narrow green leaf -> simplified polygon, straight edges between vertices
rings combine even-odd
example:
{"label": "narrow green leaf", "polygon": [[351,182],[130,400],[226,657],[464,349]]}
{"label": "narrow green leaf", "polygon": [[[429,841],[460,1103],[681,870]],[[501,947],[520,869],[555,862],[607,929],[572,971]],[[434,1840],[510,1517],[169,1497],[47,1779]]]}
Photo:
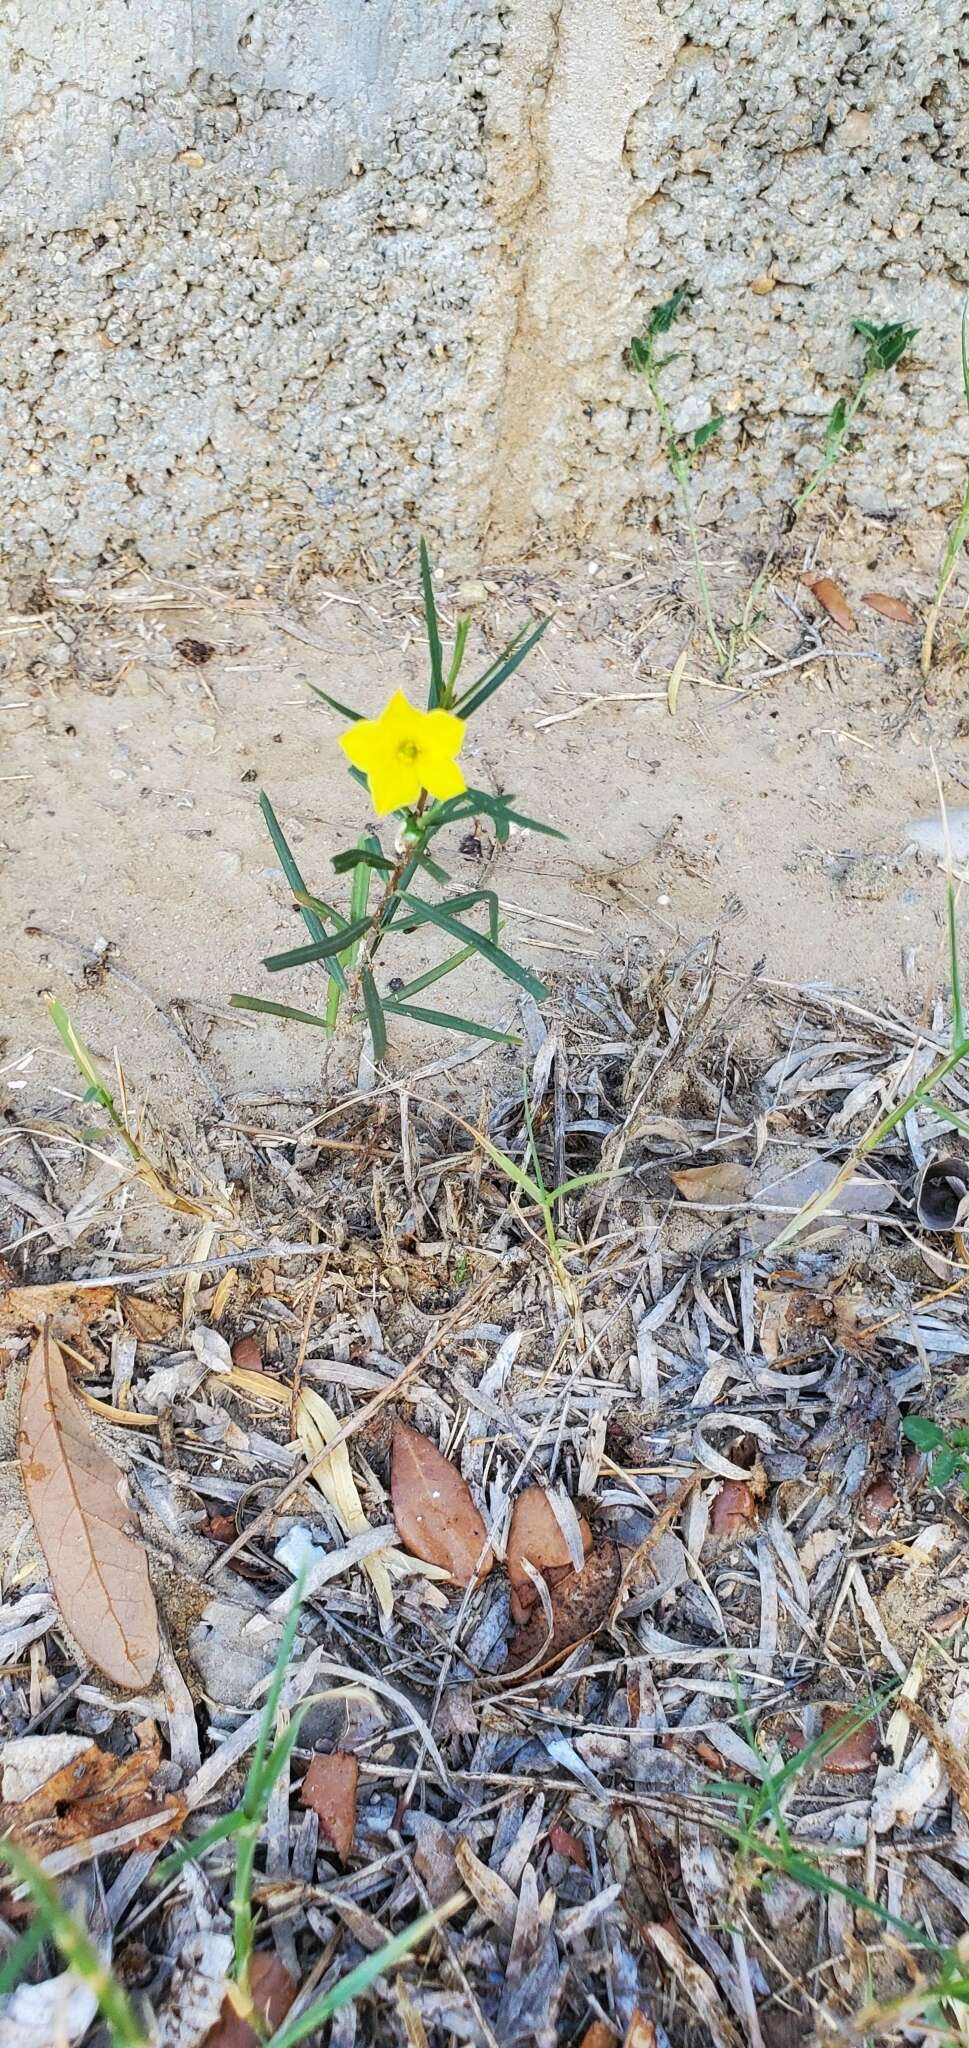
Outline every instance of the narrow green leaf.
{"label": "narrow green leaf", "polygon": [[542,636],[551,622],[550,617],[545,617],[516,648],[513,642],[491,671],[487,671],[453,707],[457,715],[466,722],[518,668]]}
{"label": "narrow green leaf", "polygon": [[98,2009],[107,2023],[115,2048],[146,2048],[145,2034],[119,1981],[105,1966],[85,1927],[64,1905],[57,1890],[40,1866],[29,1853],[7,1836],[0,1843],[0,1860],[9,1867],[18,1883],[26,1886],[47,1938],[54,1941],[67,1967],[76,1973],[94,1996]]}
{"label": "narrow green leaf", "polygon": [[243,1804],[246,1811],[253,1817],[256,1811],[251,1795],[260,1783],[263,1767],[274,1733],[277,1711],[289,1670],[289,1665],[299,1626],[303,1593],[304,1571],[301,1567],[293,1587],[292,1600],[280,1638],[272,1674],[265,1698],[255,1746],[247,1776]]}
{"label": "narrow green leaf", "polygon": [[443,658],[428,550],[423,536],[420,542],[420,569],[423,597],[425,622],[430,662],[430,682],[428,700],[428,709],[440,707],[444,693],[443,682]]}
{"label": "narrow green leaf", "polygon": [[397,997],[383,999],[383,1007],[386,1012],[438,1028],[451,1030],[466,1035],[497,1043],[516,1045],[521,1042],[514,1034],[506,1033],[454,1014],[409,1004]]}
{"label": "narrow green leaf", "polygon": [[345,931],[349,920],[331,903],[305,890],[294,891],[294,900],[300,908],[311,910],[333,922],[341,931]]}
{"label": "narrow green leaf", "polygon": [[[302,875],[289,846],[267,793],[263,790],[260,794],[260,808],[286,880],[298,903],[305,894],[305,886]],[[303,920],[312,940],[321,940],[325,935],[325,930],[315,909],[307,902],[300,902]],[[325,971],[341,988],[345,989],[345,978],[338,962],[331,962]]]}
{"label": "narrow green leaf", "polygon": [[484,935],[480,935],[442,906],[432,905],[406,891],[400,891],[402,900],[412,907],[425,913],[425,921],[433,923],[463,944],[472,945],[476,952],[510,980],[525,988],[539,1001],[546,999],[548,991],[542,982]]}
{"label": "narrow green leaf", "polygon": [[387,1040],[383,1008],[374,983],[372,973],[364,968],[361,979],[362,993],[372,1040],[374,1057],[376,1061],[382,1060],[386,1052]]}
{"label": "narrow green leaf", "polygon": [[331,863],[335,872],[340,874],[352,871],[360,867],[367,867],[385,872],[392,872],[394,863],[381,852],[377,852],[359,847],[353,847],[333,857]]}
{"label": "narrow green leaf", "polygon": [[837,400],[825,426],[824,435],[824,448],[830,454],[837,450],[844,435],[847,416],[846,401],[843,395]]}
{"label": "narrow green leaf", "polygon": [[[403,930],[415,929],[428,922],[436,922],[435,912],[440,909],[447,910],[452,915],[475,906],[479,902],[487,903],[489,920],[489,936],[493,944],[497,940],[499,925],[499,907],[496,893],[488,889],[480,889],[467,892],[457,897],[446,899],[442,905],[426,905],[421,911],[397,919],[399,928]],[[409,904],[418,899],[405,895],[404,900]]]}
{"label": "narrow green leaf", "polygon": [[442,962],[408,982],[395,992],[395,1001],[402,1002],[417,994],[453,972],[473,956],[475,949],[469,945],[460,949]]}
{"label": "narrow green leaf", "polygon": [[240,1807],[236,1807],[213,1823],[200,1834],[182,1846],[155,1868],[154,1881],[163,1888],[176,1877],[187,1864],[199,1862],[210,1848],[238,1833],[244,1823],[245,1818]]}
{"label": "narrow green leaf", "polygon": [[255,996],[237,993],[230,997],[230,1007],[279,1017],[287,1020],[300,1022],[329,1032],[332,1027],[324,1016]]}
{"label": "narrow green leaf", "polygon": [[948,1125],[958,1130],[965,1136],[969,1136],[969,1121],[941,1103],[931,1093],[919,1096],[920,1101],[932,1109],[939,1118]]}
{"label": "narrow green leaf", "polygon": [[683,307],[696,295],[687,280],[678,285],[668,299],[653,307],[649,316],[647,333],[651,337],[668,332]]}
{"label": "narrow green leaf", "polygon": [[456,623],[455,642],[445,687],[445,696],[450,697],[459,675],[462,664],[471,623],[470,618],[460,617]]}
{"label": "narrow green leaf", "polygon": [[324,937],[312,945],[292,949],[280,954],[266,957],[263,962],[267,970],[273,973],[331,958],[340,953],[369,929],[370,918],[361,918]]}
{"label": "narrow green leaf", "polygon": [[440,1924],[448,1909],[444,1907],[425,1914],[343,1976],[330,1990],[321,1994],[302,2012],[293,2019],[284,2021],[266,2044],[266,2048],[298,2048],[298,2044],[322,2027],[337,2012],[363,1994],[377,1978],[403,1958]]}
{"label": "narrow green leaf", "polygon": [[311,682],[307,682],[307,686],[315,696],[323,701],[340,715],[352,722],[360,722],[364,715],[356,711]]}
{"label": "narrow green leaf", "polygon": [[42,1917],[38,1914],[16,1941],[8,1953],[0,1971],[0,1999],[4,1998],[17,1986],[33,1959],[48,1937],[48,1931]]}

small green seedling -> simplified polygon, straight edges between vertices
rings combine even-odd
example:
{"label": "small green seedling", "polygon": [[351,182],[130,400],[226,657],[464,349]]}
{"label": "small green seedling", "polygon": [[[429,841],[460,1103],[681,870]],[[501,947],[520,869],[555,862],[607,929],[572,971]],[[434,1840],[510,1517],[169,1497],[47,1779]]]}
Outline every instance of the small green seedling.
{"label": "small green seedling", "polygon": [[822,461],[794,502],[793,510],[796,515],[825,481],[847,447],[854,421],[864,404],[874,380],[898,366],[918,334],[918,328],[902,323],[876,324],[856,317],[852,330],[866,342],[861,370],[853,390],[836,401],[825,427]]}
{"label": "small green seedling", "polygon": [[[947,537],[932,602],[927,615],[921,654],[921,671],[924,678],[928,675],[931,666],[935,634],[943,601],[961,553],[969,538],[969,472],[967,474],[961,507]],[[969,411],[969,293],[963,304],[961,324],[961,362],[963,386],[967,411]]]}
{"label": "small green seedling", "polygon": [[645,333],[631,340],[628,353],[632,367],[644,377],[658,419],[665,450],[678,491],[685,523],[691,539],[695,571],[709,642],[719,665],[726,665],[728,650],[717,628],[693,504],[691,476],[697,458],[721,430],[725,419],[715,415],[689,434],[679,435],[660,383],[661,373],[676,360],[678,352],[660,354],[658,345],[694,295],[686,282],[680,284],[669,298],[652,309]]}
{"label": "small green seedling", "polygon": [[[377,1061],[386,1053],[388,1018],[400,1018],[498,1043],[518,1043],[516,1037],[472,1019],[419,1004],[415,998],[476,955],[539,1001],[548,993],[543,983],[499,945],[499,898],[485,887],[436,898],[419,893],[418,886],[447,887],[450,877],[429,854],[432,843],[446,828],[484,816],[491,822],[499,844],[507,841],[513,826],[563,840],[564,834],[516,809],[512,798],[469,786],[457,761],[468,722],[517,671],[546,629],[549,619],[524,627],[463,693],[458,687],[470,622],[459,618],[450,662],[445,663],[427,548],[421,541],[421,576],[429,668],[427,710],[418,710],[396,691],[378,719],[369,719],[313,685],[314,693],[349,724],[340,742],[355,781],[367,788],[378,817],[393,815],[397,828],[390,848],[373,829],[331,860],[336,876],[351,875],[348,910],[309,892],[268,795],[261,794],[261,809],[293,899],[302,914],[310,943],[268,957],[263,963],[271,974],[318,964],[329,980],[324,1012],[299,1009],[253,995],[233,994],[232,1006],[307,1024],[332,1035],[341,1009],[366,1021]],[[444,960],[404,982],[398,975],[378,988],[376,965],[385,945],[429,926],[458,944]],[[468,919],[478,909],[484,909],[488,928],[482,933]],[[380,885],[374,906],[370,901],[372,883]]]}
{"label": "small green seedling", "polygon": [[[232,1994],[235,2011],[263,2039],[266,2031],[251,1994],[250,1975],[256,1929],[252,1902],[256,1860],[273,1789],[288,1764],[310,1699],[300,1702],[278,1735],[276,1723],[300,1617],[301,1582],[297,1582],[266,1696],[241,1803],[158,1867],[156,1877],[163,1885],[173,1880],[188,1862],[198,1863],[214,1845],[228,1841],[235,1847],[235,1865],[231,1901],[234,1954]],[[0,1841],[0,1859],[29,1894],[35,1909],[32,1921],[10,1951],[0,1971],[0,1997],[12,1991],[44,1943],[50,1941],[95,1998],[113,2048],[149,2048],[149,2038],[119,1980],[102,1961],[86,1929],[64,1906],[55,1887],[29,1853],[8,1838]],[[395,1937],[370,1954],[328,1990],[286,2020],[265,2041],[265,2048],[297,2048],[413,1949],[462,1903],[461,1893],[453,1900],[419,1917]]]}
{"label": "small green seedling", "polygon": [[934,1454],[927,1476],[930,1485],[941,1490],[957,1477],[963,1490],[969,1494],[969,1427],[955,1427],[946,1431],[926,1416],[908,1415],[903,1420],[903,1435],[921,1451]]}

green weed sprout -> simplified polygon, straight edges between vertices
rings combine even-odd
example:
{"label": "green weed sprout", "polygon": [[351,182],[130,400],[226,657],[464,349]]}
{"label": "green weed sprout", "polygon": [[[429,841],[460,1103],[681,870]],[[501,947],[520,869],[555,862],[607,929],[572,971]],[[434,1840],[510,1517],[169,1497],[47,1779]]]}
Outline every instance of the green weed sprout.
{"label": "green weed sprout", "polygon": [[[276,1721],[299,1621],[302,1585],[297,1581],[265,1701],[241,1803],[159,1866],[156,1880],[168,1884],[189,1862],[198,1863],[215,1844],[231,1840],[236,1850],[231,1902],[234,1955],[232,1979],[236,2009],[261,2037],[266,2032],[251,1994],[250,1977],[255,1931],[252,1899],[256,1857],[272,1791],[291,1756],[309,1700],[298,1703],[286,1727],[277,1736]],[[29,1893],[35,1909],[31,1923],[12,1948],[0,1972],[0,1997],[11,1991],[45,1941],[55,1944],[69,1968],[87,1985],[106,2024],[112,2048],[149,2048],[149,2040],[120,1981],[103,1963],[86,1929],[65,1907],[56,1889],[32,1856],[8,1837],[0,1841],[0,1859]],[[418,1945],[453,1911],[456,1900],[421,1916],[300,2011],[283,2021],[266,2041],[263,2048],[296,2048]]]}
{"label": "green weed sprout", "polygon": [[[921,652],[921,670],[923,677],[927,677],[931,666],[935,634],[943,601],[961,552],[969,538],[969,471],[967,473],[961,507],[947,537],[932,602],[926,617],[925,630]],[[963,305],[961,323],[961,367],[966,406],[969,412],[969,293]]]}
{"label": "green weed sprout", "polygon": [[876,324],[858,317],[852,323],[853,331],[866,341],[861,371],[853,390],[836,401],[825,427],[822,461],[794,502],[793,511],[796,515],[825,481],[845,450],[855,418],[863,406],[874,381],[897,366],[917,336],[918,328],[902,323]]}
{"label": "green weed sprout", "polygon": [[726,665],[727,649],[716,626],[709,585],[701,555],[699,534],[693,506],[691,474],[697,456],[714,439],[724,424],[723,416],[713,416],[690,434],[679,435],[660,383],[661,373],[677,359],[677,352],[660,354],[657,346],[670,331],[678,315],[694,295],[685,281],[664,301],[652,309],[644,335],[630,339],[629,356],[632,367],[644,377],[658,419],[665,450],[678,491],[685,523],[690,536],[696,576],[708,638],[718,664]]}
{"label": "green weed sprout", "polygon": [[[340,1010],[366,1019],[377,1061],[387,1049],[387,1017],[397,1017],[499,1043],[518,1043],[514,1036],[467,1017],[421,1005],[414,999],[476,955],[540,1001],[548,994],[544,984],[498,944],[500,925],[497,894],[485,887],[433,899],[420,892],[416,884],[446,887],[451,879],[429,852],[438,834],[462,821],[488,817],[501,844],[514,825],[559,839],[566,835],[516,809],[513,799],[468,786],[457,761],[467,724],[518,669],[548,627],[548,618],[523,629],[463,693],[458,686],[471,622],[459,618],[450,660],[445,664],[427,547],[420,543],[423,604],[429,663],[427,710],[417,710],[397,691],[378,720],[363,719],[357,711],[312,685],[315,694],[349,724],[340,742],[357,782],[368,787],[377,815],[394,815],[395,843],[389,851],[373,829],[331,860],[336,876],[350,875],[350,898],[346,913],[327,899],[309,893],[267,793],[261,793],[260,807],[295,903],[301,910],[310,943],[267,958],[263,964],[272,973],[319,963],[329,982],[323,1012],[298,1009],[248,994],[233,994],[231,1006],[300,1022],[333,1034]],[[376,965],[386,943],[431,925],[458,945],[444,960],[404,983],[397,977],[378,990]],[[468,912],[484,909],[487,928],[483,933],[468,921]],[[371,907],[371,886],[377,881],[379,894]]]}
{"label": "green weed sprout", "polygon": [[921,1451],[934,1454],[928,1473],[929,1484],[941,1490],[957,1475],[963,1491],[969,1494],[969,1428],[955,1427],[947,1432],[928,1417],[908,1414],[903,1421],[903,1434]]}

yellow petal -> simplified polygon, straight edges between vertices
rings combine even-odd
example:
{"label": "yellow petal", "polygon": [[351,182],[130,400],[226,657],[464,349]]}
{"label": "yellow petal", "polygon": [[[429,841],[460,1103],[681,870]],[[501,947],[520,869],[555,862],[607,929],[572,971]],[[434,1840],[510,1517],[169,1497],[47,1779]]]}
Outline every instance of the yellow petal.
{"label": "yellow petal", "polygon": [[420,761],[402,761],[393,757],[388,761],[382,761],[371,770],[368,779],[371,798],[376,813],[381,816],[403,807],[417,803],[423,785]]}
{"label": "yellow petal", "polygon": [[427,750],[453,757],[460,751],[465,735],[465,722],[452,713],[439,708],[423,715],[421,743]]}
{"label": "yellow petal", "polygon": [[441,801],[463,793],[467,785],[461,770],[456,761],[442,756],[425,756],[422,764],[424,783],[430,795]]}
{"label": "yellow petal", "polygon": [[339,744],[352,765],[366,772],[375,753],[379,754],[383,751],[379,735],[379,721],[361,720],[340,736]]}

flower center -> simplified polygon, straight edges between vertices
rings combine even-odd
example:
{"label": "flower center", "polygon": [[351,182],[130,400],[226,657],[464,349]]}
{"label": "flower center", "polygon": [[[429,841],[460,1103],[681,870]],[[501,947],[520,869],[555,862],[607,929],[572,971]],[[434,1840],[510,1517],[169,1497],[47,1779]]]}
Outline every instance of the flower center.
{"label": "flower center", "polygon": [[397,758],[409,762],[417,761],[419,750],[416,744],[410,740],[405,740],[400,743],[397,750]]}

